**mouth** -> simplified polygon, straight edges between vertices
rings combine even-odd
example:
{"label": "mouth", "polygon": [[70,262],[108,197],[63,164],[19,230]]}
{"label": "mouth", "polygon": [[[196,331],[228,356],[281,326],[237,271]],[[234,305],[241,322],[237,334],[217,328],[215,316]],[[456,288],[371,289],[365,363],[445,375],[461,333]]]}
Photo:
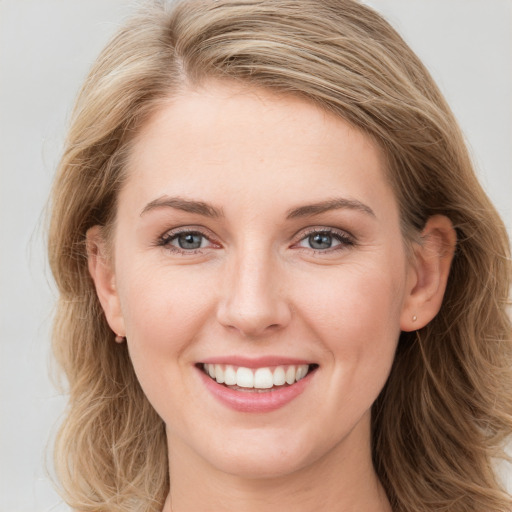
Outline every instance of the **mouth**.
{"label": "mouth", "polygon": [[196,366],[201,370],[213,381],[226,388],[236,391],[250,393],[266,393],[280,390],[292,386],[312,373],[318,368],[318,364],[295,364],[271,366],[252,368],[228,364],[206,363],[198,363]]}

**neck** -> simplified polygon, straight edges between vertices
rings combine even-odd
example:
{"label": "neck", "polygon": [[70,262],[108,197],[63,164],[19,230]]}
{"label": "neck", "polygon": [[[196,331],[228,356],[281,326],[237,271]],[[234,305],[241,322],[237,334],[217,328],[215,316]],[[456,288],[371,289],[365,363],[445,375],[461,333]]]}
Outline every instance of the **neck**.
{"label": "neck", "polygon": [[217,512],[231,512],[243,510],[245,512],[281,512],[286,509],[296,512],[311,512],[319,510],[326,510],[340,512],[354,512],[364,510],[375,512],[390,512],[391,508],[371,463],[371,452],[368,434],[363,450],[360,440],[351,438],[352,435],[361,436],[360,431],[350,435],[326,455],[288,474],[267,476],[243,476],[231,474],[214,467],[174,439],[169,443],[173,448],[169,452],[171,483],[171,491],[167,499],[163,512],[205,512],[213,510]]}

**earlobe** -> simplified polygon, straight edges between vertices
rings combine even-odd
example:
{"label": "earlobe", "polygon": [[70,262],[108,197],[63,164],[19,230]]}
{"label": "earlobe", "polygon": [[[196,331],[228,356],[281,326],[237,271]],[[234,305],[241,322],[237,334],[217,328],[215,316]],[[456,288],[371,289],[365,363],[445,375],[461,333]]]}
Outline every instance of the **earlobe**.
{"label": "earlobe", "polygon": [[115,281],[115,274],[113,264],[108,254],[106,247],[106,243],[101,232],[101,226],[96,225],[88,230],[86,237],[88,265],[89,272],[95,284],[96,292],[110,327],[117,336],[124,336],[125,328]]}
{"label": "earlobe", "polygon": [[414,260],[409,268],[408,285],[407,293],[402,310],[401,321],[401,331],[412,331],[423,327],[431,321],[437,314],[441,307],[456,246],[456,232],[451,222],[446,216],[436,215],[429,218],[422,233],[420,242],[414,244]]}

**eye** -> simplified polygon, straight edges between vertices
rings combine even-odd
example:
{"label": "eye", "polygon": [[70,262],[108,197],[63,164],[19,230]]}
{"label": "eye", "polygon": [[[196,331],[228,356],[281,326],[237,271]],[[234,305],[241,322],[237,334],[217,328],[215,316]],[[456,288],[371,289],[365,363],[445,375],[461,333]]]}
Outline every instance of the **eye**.
{"label": "eye", "polygon": [[207,240],[202,234],[195,232],[186,232],[175,235],[169,242],[170,244],[185,250],[193,250],[201,248],[207,246]]}
{"label": "eye", "polygon": [[335,244],[340,242],[335,240],[331,234],[326,232],[321,233],[315,233],[308,236],[306,240],[308,245],[312,248],[316,250],[328,249],[332,247],[334,243]]}
{"label": "eye", "polygon": [[178,232],[174,231],[168,232],[162,236],[158,243],[158,245],[162,246],[176,252],[186,253],[195,251],[213,246],[215,246],[206,235],[198,231],[192,230],[184,230]]}
{"label": "eye", "polygon": [[316,251],[326,252],[331,249],[335,250],[345,248],[343,247],[354,245],[354,243],[350,237],[342,232],[330,229],[319,229],[309,233],[299,241],[297,245],[302,248],[307,248]]}

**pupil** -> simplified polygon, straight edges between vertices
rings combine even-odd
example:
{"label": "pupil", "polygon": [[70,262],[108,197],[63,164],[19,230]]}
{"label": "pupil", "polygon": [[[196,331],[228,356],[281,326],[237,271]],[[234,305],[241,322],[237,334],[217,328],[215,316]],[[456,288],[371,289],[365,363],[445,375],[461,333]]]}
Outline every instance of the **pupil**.
{"label": "pupil", "polygon": [[332,239],[331,235],[324,233],[316,233],[309,236],[309,242],[312,248],[317,249],[327,249],[331,247],[332,243]]}
{"label": "pupil", "polygon": [[190,233],[186,233],[188,234],[183,234],[178,236],[178,241],[180,248],[185,249],[197,249],[201,247],[202,235],[198,234]]}

